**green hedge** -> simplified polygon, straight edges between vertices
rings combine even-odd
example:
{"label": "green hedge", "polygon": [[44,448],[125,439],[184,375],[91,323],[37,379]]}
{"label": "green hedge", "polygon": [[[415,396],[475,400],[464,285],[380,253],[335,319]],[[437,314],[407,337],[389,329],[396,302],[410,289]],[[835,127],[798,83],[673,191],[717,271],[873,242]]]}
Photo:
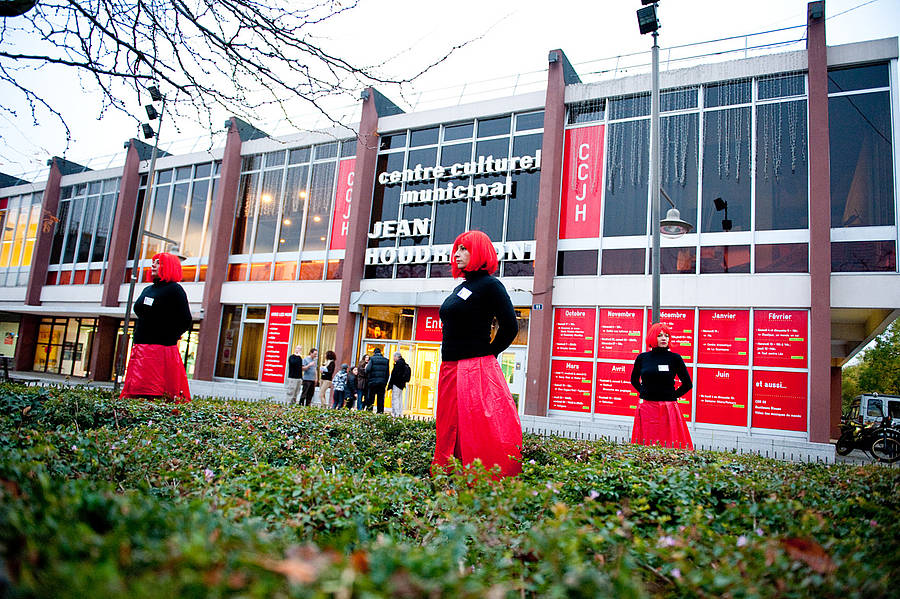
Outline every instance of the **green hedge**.
{"label": "green hedge", "polygon": [[0,594],[15,597],[438,597],[720,597],[890,597],[900,565],[900,470],[881,467],[784,463],[752,456],[667,450],[526,435],[521,476],[495,483],[477,467],[450,476],[429,474],[434,438],[433,423],[356,412],[289,408],[277,404],[199,400],[180,406],[114,399],[109,393],[90,389],[43,389],[4,386],[0,388]]}

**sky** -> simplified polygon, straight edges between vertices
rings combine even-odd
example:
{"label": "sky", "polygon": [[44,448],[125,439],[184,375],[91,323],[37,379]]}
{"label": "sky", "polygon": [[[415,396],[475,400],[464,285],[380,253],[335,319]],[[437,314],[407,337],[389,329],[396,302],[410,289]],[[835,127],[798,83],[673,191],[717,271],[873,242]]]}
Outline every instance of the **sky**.
{"label": "sky", "polygon": [[[348,60],[369,63],[387,61],[382,72],[399,78],[416,72],[459,44],[468,43],[402,91],[383,89],[386,96],[423,108],[458,104],[465,84],[464,102],[479,98],[471,92],[485,89],[485,98],[509,95],[518,79],[518,92],[543,89],[548,50],[561,48],[585,79],[587,73],[615,65],[616,61],[599,60],[649,50],[652,40],[638,33],[635,11],[641,6],[639,0],[557,1],[558,8],[544,0],[524,0],[501,3],[471,0],[438,3],[419,0],[360,0],[359,5],[316,29],[321,44]],[[59,124],[42,116],[35,125],[7,89],[0,87],[3,106],[19,110],[16,118],[0,113],[0,172],[35,180],[46,179],[46,159],[57,155],[98,169],[123,162],[123,142],[140,134],[137,120],[113,110],[103,111],[99,98],[71,72],[46,70],[26,80],[62,111],[74,137],[68,146]],[[666,50],[686,44],[745,35],[805,24],[807,0],[661,0],[659,6],[661,59],[694,49]],[[900,0],[827,0],[826,5],[826,33],[829,46],[900,35]],[[210,147],[210,131],[189,121],[165,122],[160,141],[162,148],[174,143],[180,152]],[[750,42],[802,38],[806,32],[801,28],[764,36],[749,37]],[[277,115],[261,113],[255,123],[268,132],[287,133],[276,124]],[[336,112],[357,113],[353,96],[335,99]],[[222,124],[231,115],[215,111],[209,121]],[[144,113],[135,97],[134,114]],[[26,51],[28,43],[24,39],[16,50]],[[742,39],[726,43],[733,46],[744,44]],[[628,59],[639,62],[649,57]]]}

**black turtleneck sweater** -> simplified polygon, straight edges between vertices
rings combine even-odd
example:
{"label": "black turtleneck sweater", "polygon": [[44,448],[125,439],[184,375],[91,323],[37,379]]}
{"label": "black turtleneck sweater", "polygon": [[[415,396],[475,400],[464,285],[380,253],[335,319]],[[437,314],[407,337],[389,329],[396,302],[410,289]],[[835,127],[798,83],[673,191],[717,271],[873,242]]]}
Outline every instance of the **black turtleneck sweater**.
{"label": "black turtleneck sweater", "polygon": [[[686,366],[681,356],[667,348],[656,347],[650,351],[639,354],[635,361],[631,376],[631,383],[634,388],[639,391],[639,396],[646,401],[673,401],[685,394],[692,388],[692,383]],[[682,383],[677,389],[673,385],[676,374]]]}
{"label": "black turtleneck sweater", "polygon": [[[456,287],[444,301],[439,312],[443,327],[441,352],[443,360],[454,361],[491,355],[497,356],[511,344],[519,331],[514,309],[506,289],[500,281],[485,271],[475,272],[465,272],[465,281]],[[495,316],[498,322],[498,328],[495,338],[491,342],[491,326]]]}
{"label": "black turtleneck sweater", "polygon": [[151,344],[169,346],[176,345],[183,333],[191,328],[192,320],[188,300],[183,289],[178,283],[157,281],[144,289],[134,305],[134,312],[137,318],[134,336],[134,344]]}

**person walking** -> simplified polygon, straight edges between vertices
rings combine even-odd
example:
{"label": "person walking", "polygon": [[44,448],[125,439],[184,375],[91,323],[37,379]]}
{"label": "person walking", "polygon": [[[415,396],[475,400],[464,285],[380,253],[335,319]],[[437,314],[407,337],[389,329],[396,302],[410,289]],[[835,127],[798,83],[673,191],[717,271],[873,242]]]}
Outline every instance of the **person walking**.
{"label": "person walking", "polygon": [[345,388],[344,407],[348,409],[352,409],[356,406],[357,396],[357,375],[358,369],[354,365],[348,372]]}
{"label": "person walking", "polygon": [[345,363],[341,365],[340,370],[335,373],[332,382],[333,391],[332,408],[337,409],[343,407],[346,394],[346,388],[348,377],[348,364]]}
{"label": "person walking", "polygon": [[411,369],[399,351],[393,353],[393,366],[387,386],[391,389],[391,412],[393,416],[398,417],[403,415],[404,407],[404,391],[407,384],[411,378]]}
{"label": "person walking", "polygon": [[368,393],[368,381],[366,369],[369,359],[368,355],[364,354],[357,366],[357,402],[356,406],[357,410],[361,410],[366,409]]}
{"label": "person walking", "polygon": [[302,365],[303,361],[302,354],[302,346],[298,344],[294,349],[293,353],[288,359],[288,368],[286,386],[286,399],[289,406],[293,406],[297,401],[298,395],[302,386]]}
{"label": "person walking", "polygon": [[151,274],[153,283],[142,291],[133,307],[136,318],[131,354],[120,397],[136,397],[159,398],[177,403],[185,403],[191,400],[189,387],[185,369],[178,347],[178,342],[183,334],[192,327],[192,318],[186,293],[179,283],[182,279],[181,263],[176,256],[168,253],[158,253],[151,258]]}
{"label": "person walking", "polygon": [[302,366],[302,384],[301,405],[307,406],[311,405],[313,396],[317,382],[317,348],[312,348],[307,357],[303,359]]}
{"label": "person walking", "polygon": [[[514,309],[504,285],[492,275],[498,268],[496,251],[488,236],[481,231],[467,231],[456,238],[452,248],[451,268],[453,276],[465,278],[443,302],[439,312],[443,328],[436,414],[436,443],[433,465],[446,470],[450,457],[456,457],[466,466],[478,458],[488,470],[499,465],[499,476],[514,476],[521,472],[522,430],[517,408],[497,358],[514,340],[518,332],[518,325]],[[492,324],[496,318],[498,326],[492,341]]]}
{"label": "person walking", "polygon": [[328,392],[332,387],[332,381],[336,368],[336,353],[332,350],[327,350],[325,356],[325,362],[321,367],[321,378],[319,394],[322,407],[329,407],[328,396]]}
{"label": "person walking", "polygon": [[[682,357],[670,349],[671,332],[663,323],[655,323],[649,327],[646,340],[649,351],[639,354],[635,360],[631,376],[631,384],[638,391],[641,401],[635,414],[631,443],[693,449],[691,436],[676,400],[693,388],[690,376]],[[681,383],[676,390],[674,383],[676,375]]]}
{"label": "person walking", "polygon": [[363,409],[369,409],[375,404],[377,413],[384,413],[384,408],[385,388],[389,378],[389,361],[382,354],[381,349],[375,348],[371,357],[366,367],[367,381],[367,403]]}

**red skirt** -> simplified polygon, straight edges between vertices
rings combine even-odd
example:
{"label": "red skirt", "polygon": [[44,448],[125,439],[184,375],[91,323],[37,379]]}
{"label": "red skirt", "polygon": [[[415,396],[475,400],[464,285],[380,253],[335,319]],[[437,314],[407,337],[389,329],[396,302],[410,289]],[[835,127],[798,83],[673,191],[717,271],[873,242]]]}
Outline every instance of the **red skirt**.
{"label": "red skirt", "polygon": [[437,440],[433,464],[445,467],[450,457],[454,456],[467,466],[478,457],[488,470],[499,464],[502,476],[515,476],[521,472],[522,430],[517,408],[497,360],[493,355],[477,358],[442,362],[439,375],[436,421]]}
{"label": "red skirt", "polygon": [[676,401],[642,401],[638,406],[635,416],[631,442],[646,445],[659,445],[676,448],[693,449],[693,445],[691,437],[683,416]]}
{"label": "red skirt", "polygon": [[177,345],[169,346],[150,344],[134,344],[131,353],[120,397],[161,397],[179,403],[188,403],[191,399],[185,368]]}

